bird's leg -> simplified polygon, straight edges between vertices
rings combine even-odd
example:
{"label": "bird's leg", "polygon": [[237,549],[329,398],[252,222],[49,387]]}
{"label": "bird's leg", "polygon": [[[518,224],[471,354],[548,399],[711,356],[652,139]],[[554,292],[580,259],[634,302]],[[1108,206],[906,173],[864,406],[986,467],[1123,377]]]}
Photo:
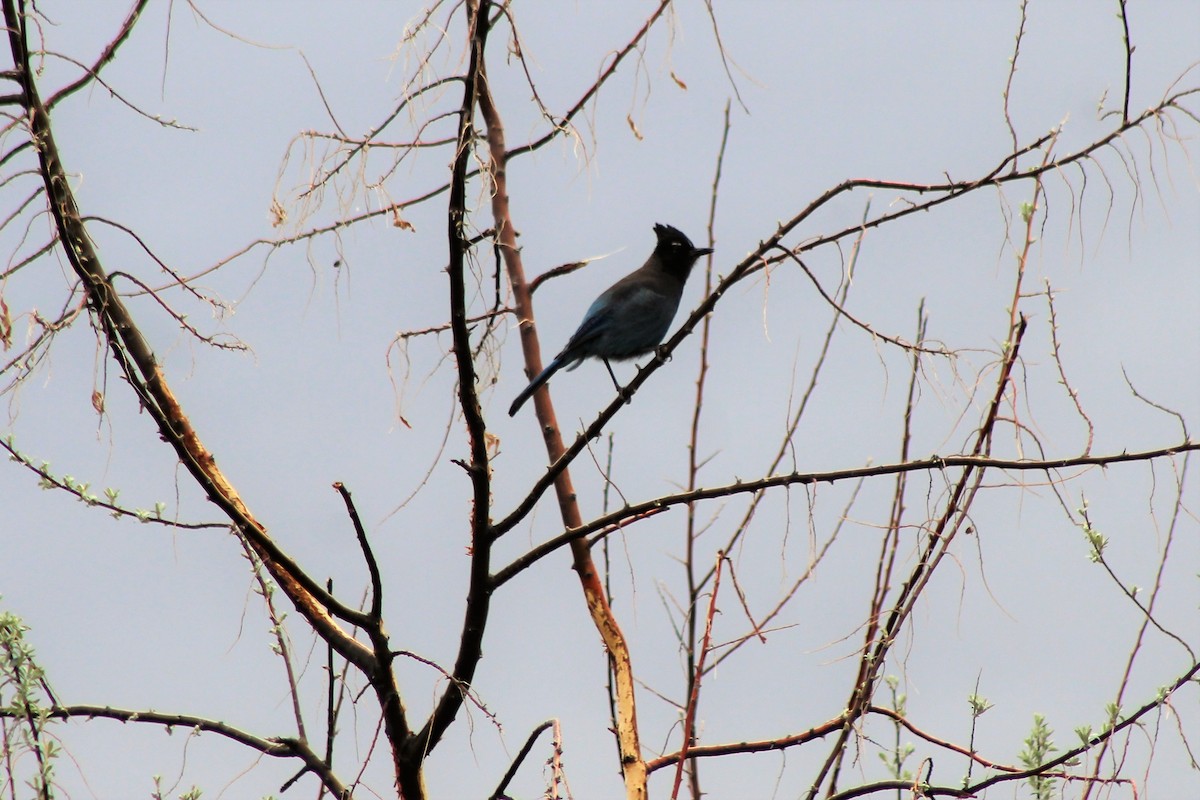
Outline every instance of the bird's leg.
{"label": "bird's leg", "polygon": [[616,378],[609,361],[606,357],[602,359],[618,393],[626,404],[631,403],[631,395],[627,392],[626,388],[622,387]]}

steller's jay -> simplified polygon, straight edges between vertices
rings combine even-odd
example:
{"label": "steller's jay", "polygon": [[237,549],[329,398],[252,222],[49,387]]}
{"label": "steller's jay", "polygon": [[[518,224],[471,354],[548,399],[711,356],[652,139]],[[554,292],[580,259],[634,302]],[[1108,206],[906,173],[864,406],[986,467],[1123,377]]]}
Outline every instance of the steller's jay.
{"label": "steller's jay", "polygon": [[696,260],[713,252],[711,248],[696,248],[682,232],[672,226],[657,224],[653,227],[657,238],[655,250],[643,266],[609,287],[590,306],[578,328],[558,355],[529,384],[516,398],[509,409],[509,415],[513,417],[529,397],[544,384],[561,368],[574,369],[586,358],[593,357],[602,359],[612,376],[609,359],[626,360],[651,352],[663,341],[679,305],[685,282]]}

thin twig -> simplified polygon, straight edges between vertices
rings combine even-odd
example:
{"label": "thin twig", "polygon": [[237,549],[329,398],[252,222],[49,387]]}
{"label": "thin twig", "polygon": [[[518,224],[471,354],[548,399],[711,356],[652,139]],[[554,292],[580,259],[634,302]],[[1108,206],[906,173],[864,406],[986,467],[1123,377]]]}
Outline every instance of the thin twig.
{"label": "thin twig", "polygon": [[1125,53],[1124,86],[1122,110],[1122,121],[1127,124],[1129,120],[1130,99],[1132,76],[1132,56],[1135,49],[1131,42],[1126,0],[1118,0],[1119,9],[1118,16],[1122,25],[1122,37]]}
{"label": "thin twig", "polygon": [[942,348],[929,348],[919,345],[915,345],[897,337],[893,337],[874,330],[869,324],[858,319],[850,313],[827,293],[820,282],[805,263],[791,250],[781,245],[776,245],[776,249],[781,250],[785,256],[796,263],[809,278],[821,296],[831,307],[835,309],[839,317],[844,317],[857,327],[865,331],[874,337],[907,351],[918,352],[931,355],[952,356],[952,353]]}
{"label": "thin twig", "polygon": [[137,0],[123,22],[119,31],[106,45],[91,67],[85,69],[84,74],[72,83],[59,90],[45,102],[47,109],[51,110],[62,100],[79,90],[98,77],[102,69],[115,58],[117,50],[127,41],[141,14],[149,3],[149,0]]}
{"label": "thin twig", "polygon": [[[216,734],[268,756],[280,758],[299,758],[304,762],[307,769],[318,776],[326,788],[339,798],[346,797],[346,788],[331,769],[302,740],[286,737],[263,738],[221,721],[183,714],[171,714],[150,710],[138,710],[96,705],[77,704],[65,706],[54,706],[41,710],[48,717],[57,719],[102,718],[129,723],[140,723],[164,726],[169,730],[177,727]],[[12,716],[7,710],[0,709],[0,716]]]}
{"label": "thin twig", "polygon": [[[1017,64],[1024,35],[1027,18],[1027,0],[1022,0],[1019,7],[1020,13],[1020,20],[1015,40],[1012,54],[1009,60],[1009,68],[1004,89],[1002,94],[1003,100],[1003,110],[1006,124],[1010,134],[1013,150],[1016,151],[1019,147],[1019,140],[1012,119],[1010,111],[1010,104],[1012,85],[1017,69]],[[1013,170],[1017,170],[1017,165],[1014,159]]]}
{"label": "thin twig", "polygon": [[489,800],[502,800],[507,797],[505,790],[514,777],[521,766],[532,750],[533,746],[542,733],[554,725],[554,720],[547,720],[539,725],[530,733],[521,749],[515,757],[494,791],[489,795]]}
{"label": "thin twig", "polygon": [[378,623],[382,618],[382,581],[378,563],[371,547],[361,520],[348,489],[340,481],[334,483],[333,487],[342,497],[352,524],[365,561],[367,565],[371,583],[371,604],[368,612],[373,622]]}
{"label": "thin twig", "polygon": [[717,552],[714,575],[703,637],[699,644],[699,652],[696,658],[695,672],[691,680],[683,728],[683,743],[681,747],[671,797],[676,800],[681,784],[684,764],[687,760],[687,751],[694,742],[695,716],[698,705],[701,683],[706,658],[711,642],[713,620],[715,616],[722,564],[726,558],[723,552]]}
{"label": "thin twig", "polygon": [[753,493],[779,487],[831,484],[847,480],[922,471],[939,472],[947,468],[992,469],[1020,471],[1053,471],[1072,467],[1109,466],[1123,463],[1148,461],[1176,456],[1200,449],[1200,442],[1185,440],[1178,444],[1150,450],[1050,459],[1007,459],[971,454],[936,456],[905,462],[812,473],[795,472],[663,496],[630,505],[617,511],[602,515],[578,527],[569,530],[537,546],[494,574],[493,584],[499,586],[550,553],[572,541],[579,539],[642,514],[661,511],[700,500],[726,498],[738,494]]}

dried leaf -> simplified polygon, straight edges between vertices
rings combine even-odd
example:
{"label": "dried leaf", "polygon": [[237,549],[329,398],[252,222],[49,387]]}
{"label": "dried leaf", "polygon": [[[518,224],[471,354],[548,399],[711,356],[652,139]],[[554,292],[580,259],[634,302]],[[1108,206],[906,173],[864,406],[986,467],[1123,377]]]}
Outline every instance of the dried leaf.
{"label": "dried leaf", "polygon": [[282,226],[287,220],[287,211],[277,199],[273,199],[271,204],[270,211],[272,219],[271,226],[277,228]]}
{"label": "dried leaf", "polygon": [[6,352],[12,345],[12,323],[9,308],[3,298],[0,296],[0,342]]}
{"label": "dried leaf", "polygon": [[627,122],[630,128],[634,135],[639,141],[643,141],[643,137],[638,129],[638,128],[631,115],[627,115]]}
{"label": "dried leaf", "polygon": [[409,222],[401,217],[398,208],[392,208],[393,224],[396,227],[406,231],[415,232],[415,227]]}

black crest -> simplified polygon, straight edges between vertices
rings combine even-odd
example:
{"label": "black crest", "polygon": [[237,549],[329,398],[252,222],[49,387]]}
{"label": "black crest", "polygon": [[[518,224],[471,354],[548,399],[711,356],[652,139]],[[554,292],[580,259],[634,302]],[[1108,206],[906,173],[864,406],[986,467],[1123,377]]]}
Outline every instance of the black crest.
{"label": "black crest", "polygon": [[712,252],[711,248],[696,248],[688,237],[678,229],[670,225],[656,224],[654,228],[658,240],[655,250],[655,254],[664,270],[682,281],[686,280],[687,276],[697,259]]}
{"label": "black crest", "polygon": [[658,241],[657,249],[673,250],[683,253],[689,253],[696,249],[690,239],[680,230],[670,225],[656,224],[654,228]]}

